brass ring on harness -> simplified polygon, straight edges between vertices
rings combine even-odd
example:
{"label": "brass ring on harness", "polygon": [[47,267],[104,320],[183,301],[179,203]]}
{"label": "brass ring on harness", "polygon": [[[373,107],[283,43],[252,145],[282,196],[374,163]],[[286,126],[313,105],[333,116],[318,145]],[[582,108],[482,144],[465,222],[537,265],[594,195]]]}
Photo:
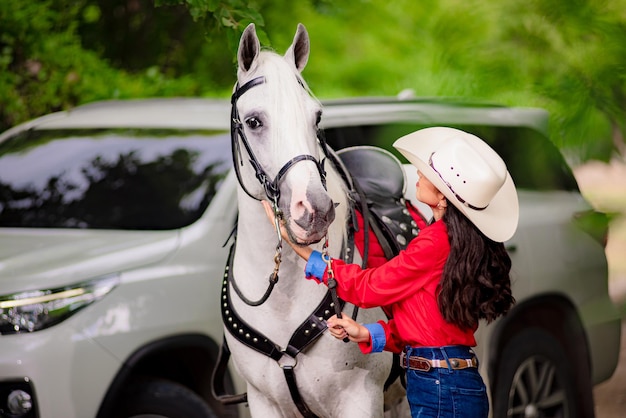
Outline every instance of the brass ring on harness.
{"label": "brass ring on harness", "polygon": [[[277,362],[280,368],[282,369],[289,368],[293,369],[297,366],[298,362],[298,360],[296,357],[292,357],[288,355],[287,356],[285,351],[282,351],[283,355]],[[286,357],[288,357],[294,360],[293,364],[287,364],[281,363],[281,360],[285,358]]]}

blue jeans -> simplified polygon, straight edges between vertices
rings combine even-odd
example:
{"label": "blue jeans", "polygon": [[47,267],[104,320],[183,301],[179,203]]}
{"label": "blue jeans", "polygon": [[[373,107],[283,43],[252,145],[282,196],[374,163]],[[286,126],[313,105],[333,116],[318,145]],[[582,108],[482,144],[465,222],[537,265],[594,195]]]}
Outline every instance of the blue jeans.
{"label": "blue jeans", "polygon": [[[489,406],[486,388],[477,368],[470,367],[465,369],[433,368],[429,372],[406,369],[407,396],[411,411],[412,418],[459,418],[464,417],[473,418],[488,417]],[[471,348],[463,346],[448,346],[444,347],[429,347],[407,348],[407,356],[419,356],[428,359],[438,359],[459,358],[468,359],[475,356]]]}

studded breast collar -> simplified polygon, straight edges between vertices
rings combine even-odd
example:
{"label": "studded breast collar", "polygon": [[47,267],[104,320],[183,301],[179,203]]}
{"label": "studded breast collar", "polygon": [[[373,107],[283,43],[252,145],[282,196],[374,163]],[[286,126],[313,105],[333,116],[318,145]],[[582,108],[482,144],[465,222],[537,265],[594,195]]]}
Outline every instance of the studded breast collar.
{"label": "studded breast collar", "polygon": [[[295,331],[284,349],[272,341],[262,333],[249,325],[240,317],[232,305],[229,293],[229,285],[232,279],[234,252],[234,243],[231,248],[224,276],[221,297],[221,310],[223,322],[232,336],[245,345],[277,361],[285,355],[295,358],[297,354],[314,342],[327,328],[325,321],[335,313],[334,305],[329,291],[314,311]],[[345,304],[341,301],[341,305]]]}

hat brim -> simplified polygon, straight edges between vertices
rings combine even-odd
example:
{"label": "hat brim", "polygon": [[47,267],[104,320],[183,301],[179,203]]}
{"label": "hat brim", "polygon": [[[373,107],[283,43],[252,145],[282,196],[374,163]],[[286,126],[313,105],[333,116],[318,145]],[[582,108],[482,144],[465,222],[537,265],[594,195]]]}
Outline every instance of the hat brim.
{"label": "hat brim", "polygon": [[[461,131],[450,128],[426,128],[400,138],[394,142],[393,146],[433,184],[446,198],[451,203],[463,213],[483,234],[494,241],[503,242],[511,238],[517,229],[519,217],[519,208],[517,192],[513,181],[508,170],[505,182],[486,208],[481,210],[472,209],[461,202],[428,163],[430,157],[442,143],[453,136],[458,136]],[[463,139],[476,149],[480,149],[488,145],[478,137],[463,132]]]}

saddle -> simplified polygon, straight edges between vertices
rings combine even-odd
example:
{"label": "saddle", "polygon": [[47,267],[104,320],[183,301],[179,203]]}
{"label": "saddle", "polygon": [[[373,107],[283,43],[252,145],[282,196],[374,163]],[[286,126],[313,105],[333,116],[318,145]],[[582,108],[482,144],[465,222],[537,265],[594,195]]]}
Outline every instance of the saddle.
{"label": "saddle", "polygon": [[406,180],[401,162],[392,154],[381,148],[370,146],[357,146],[342,149],[336,153],[352,180],[351,198],[356,202],[355,221],[353,219],[354,241],[369,268],[382,264],[399,253],[427,224],[426,219],[412,203],[405,199]]}

